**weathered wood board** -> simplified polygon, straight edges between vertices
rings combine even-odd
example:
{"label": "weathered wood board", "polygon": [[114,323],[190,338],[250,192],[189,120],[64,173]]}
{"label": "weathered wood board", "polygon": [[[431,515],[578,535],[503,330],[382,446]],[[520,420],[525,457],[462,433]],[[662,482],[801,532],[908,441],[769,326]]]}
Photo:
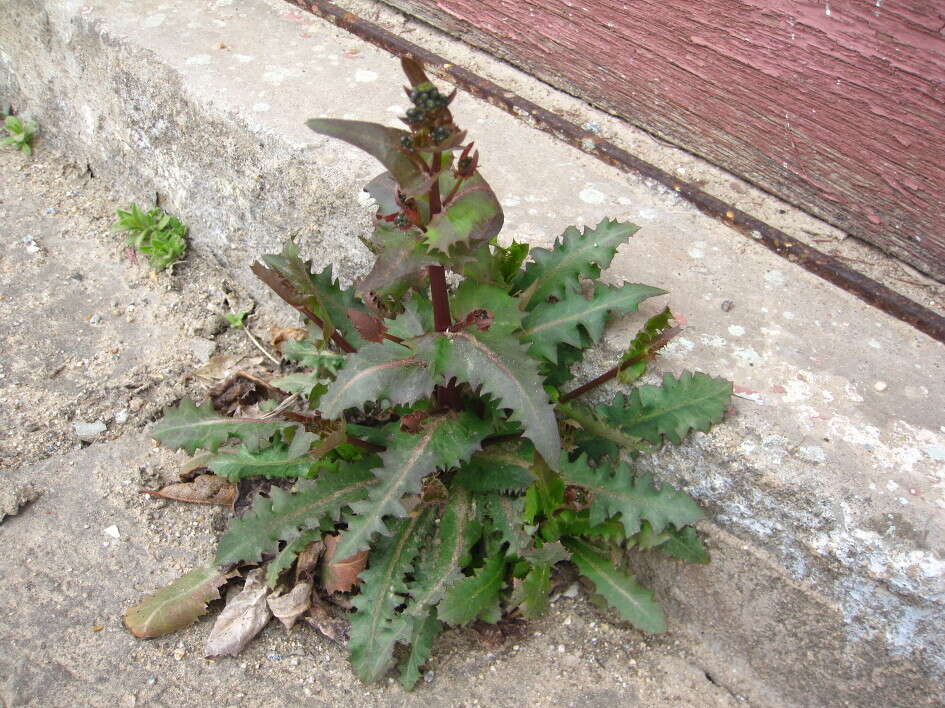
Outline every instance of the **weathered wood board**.
{"label": "weathered wood board", "polygon": [[543,79],[682,146],[945,281],[945,0],[384,0],[397,7],[501,56]]}

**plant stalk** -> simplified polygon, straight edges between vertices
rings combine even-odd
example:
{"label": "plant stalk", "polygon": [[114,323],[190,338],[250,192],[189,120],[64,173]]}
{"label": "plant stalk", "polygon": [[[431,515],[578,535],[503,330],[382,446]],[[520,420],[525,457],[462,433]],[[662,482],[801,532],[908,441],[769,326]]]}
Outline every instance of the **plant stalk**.
{"label": "plant stalk", "polygon": [[574,399],[616,377],[619,372],[644,359],[664,346],[681,331],[681,327],[675,327],[665,332],[651,345],[646,353],[639,357],[635,357],[622,362],[617,366],[613,367],[597,377],[568,393],[563,395],[559,400],[563,403]]}

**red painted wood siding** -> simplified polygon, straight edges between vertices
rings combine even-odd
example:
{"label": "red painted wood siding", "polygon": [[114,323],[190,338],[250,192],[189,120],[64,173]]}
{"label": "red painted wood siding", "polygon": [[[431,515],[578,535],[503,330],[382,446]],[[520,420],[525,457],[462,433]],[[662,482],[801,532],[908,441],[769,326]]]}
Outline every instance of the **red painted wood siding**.
{"label": "red painted wood siding", "polygon": [[504,58],[549,81],[682,146],[862,238],[945,280],[945,0],[384,0]]}

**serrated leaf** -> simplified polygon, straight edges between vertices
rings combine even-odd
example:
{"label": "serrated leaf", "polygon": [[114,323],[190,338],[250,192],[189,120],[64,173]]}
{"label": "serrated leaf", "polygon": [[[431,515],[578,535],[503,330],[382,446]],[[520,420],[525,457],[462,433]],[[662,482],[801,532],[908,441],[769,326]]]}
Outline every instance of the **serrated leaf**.
{"label": "serrated leaf", "polygon": [[314,389],[318,387],[323,387],[327,391],[327,385],[331,383],[330,379],[325,378],[320,376],[318,372],[303,373],[291,374],[271,380],[270,384],[282,391],[289,393],[298,393],[309,399]]}
{"label": "serrated leaf", "polygon": [[662,607],[654,599],[653,592],[638,585],[633,577],[615,568],[610,560],[591,544],[578,538],[566,538],[563,543],[571,553],[571,560],[575,563],[582,574],[594,583],[596,591],[619,613],[622,618],[641,630],[652,633],[661,633],[665,631],[665,618]]}
{"label": "serrated leaf", "polygon": [[321,539],[323,534],[322,530],[318,528],[303,530],[298,537],[286,543],[283,549],[266,565],[266,584],[271,588],[275,587],[281,574],[291,566],[302,551],[306,549],[310,544]]}
{"label": "serrated leaf", "polygon": [[524,497],[511,497],[504,494],[494,493],[476,495],[477,505],[479,509],[480,519],[487,519],[491,521],[492,529],[498,533],[501,542],[508,542],[508,554],[518,554],[529,545],[531,540],[524,528],[524,509],[525,501]]}
{"label": "serrated leaf", "polygon": [[597,283],[590,299],[577,292],[566,289],[558,301],[539,304],[529,313],[524,322],[523,340],[531,343],[530,350],[531,355],[544,357],[553,363],[557,362],[558,345],[563,343],[578,348],[583,348],[600,340],[609,317],[623,315],[635,312],[642,301],[667,292],[647,285],[630,283],[617,287]]}
{"label": "serrated leaf", "polygon": [[509,338],[487,332],[462,331],[445,335],[451,341],[443,366],[443,373],[447,380],[454,377],[461,382],[468,382],[474,387],[481,387],[482,393],[492,396],[502,408],[511,408],[511,419],[521,422],[526,436],[533,442],[536,449],[550,465],[556,466],[560,450],[560,439],[553,409],[550,405],[535,363],[520,344]]}
{"label": "serrated leaf", "polygon": [[392,405],[412,403],[429,395],[434,388],[434,378],[429,365],[404,346],[386,340],[381,343],[365,344],[356,354],[348,356],[345,366],[321,398],[320,407],[324,416],[329,419],[338,418],[346,409],[360,406],[367,401],[387,401]]}
{"label": "serrated leaf", "polygon": [[317,528],[326,520],[337,521],[344,508],[364,498],[367,490],[377,482],[369,469],[378,459],[370,456],[355,463],[343,463],[337,472],[320,474],[316,480],[303,480],[289,493],[275,486],[271,490],[271,498],[257,497],[252,509],[241,519],[234,520],[226,534],[220,540],[217,552],[217,563],[221,565],[236,562],[258,562],[264,552],[275,551],[279,542],[296,538],[302,530]]}
{"label": "serrated leaf", "polygon": [[414,625],[410,653],[401,666],[400,682],[403,688],[408,691],[412,690],[421,677],[420,667],[426,663],[432,652],[433,641],[442,629],[442,625],[438,618],[435,608],[431,608],[429,614],[423,619],[414,619]]}
{"label": "serrated leaf", "polygon": [[521,328],[523,314],[519,308],[518,299],[509,295],[506,291],[497,287],[466,279],[461,283],[451,298],[451,307],[455,320],[462,322],[473,310],[486,309],[493,315],[489,331],[495,335],[506,336]]}
{"label": "serrated leaf", "polygon": [[[453,198],[444,206],[443,211],[433,215],[424,234],[424,243],[430,251],[446,254],[455,249],[471,249],[493,238],[502,228],[504,217],[501,206],[492,190],[482,176],[477,172],[464,181]],[[444,171],[440,176],[441,194],[448,194],[452,189],[456,179],[449,171]]]}
{"label": "serrated leaf", "polygon": [[414,291],[403,303],[404,311],[394,318],[385,321],[389,333],[405,339],[416,337],[432,330],[434,325],[432,304],[425,293]]}
{"label": "serrated leaf", "polygon": [[509,607],[518,607],[525,619],[534,619],[544,614],[549,604],[551,565],[538,565],[530,568],[524,578],[516,583],[509,600]]}
{"label": "serrated leaf", "polygon": [[168,409],[163,419],[152,428],[151,435],[165,446],[175,449],[183,449],[192,455],[198,449],[205,449],[214,452],[231,437],[236,437],[242,440],[248,450],[255,451],[270,440],[275,433],[294,424],[277,421],[262,421],[251,419],[228,418],[219,415],[213,410],[210,400],[206,401],[198,407],[190,399],[183,399],[177,408]]}
{"label": "serrated leaf", "polygon": [[[574,402],[559,403],[555,407],[567,419],[579,425],[583,434],[577,436],[576,445],[580,448],[592,446],[597,454],[592,455],[593,459],[597,460],[605,453],[618,460],[621,447],[627,451],[635,451],[647,446],[641,439],[628,434],[624,430],[605,419],[590,408],[582,404]],[[593,445],[593,438],[602,439]]]}
{"label": "serrated leaf", "polygon": [[221,572],[216,565],[208,565],[190,571],[164,588],[144,598],[141,603],[127,610],[123,619],[126,628],[135,636],[141,638],[151,638],[165,635],[190,625],[206,612],[206,607],[208,603],[219,598],[219,588],[230,578],[239,574],[235,572]]}
{"label": "serrated leaf", "polygon": [[559,542],[546,542],[539,547],[529,549],[522,554],[523,558],[534,566],[546,566],[550,567],[559,562],[569,560],[570,555],[566,548]]}
{"label": "serrated leaf", "polygon": [[639,532],[642,519],[648,521],[656,533],[660,532],[670,523],[679,527],[699,521],[703,516],[701,510],[689,496],[664,483],[660,489],[654,487],[651,474],[636,476],[624,462],[615,467],[602,464],[597,467],[591,467],[583,455],[573,462],[568,462],[566,456],[562,455],[561,474],[565,481],[584,487],[592,493],[592,500],[589,512],[589,520],[592,525],[597,525],[619,513],[621,522],[628,537]]}
{"label": "serrated leaf", "polygon": [[537,458],[534,462],[533,470],[536,480],[526,493],[525,514],[524,518],[527,523],[533,523],[538,516],[551,514],[561,507],[564,501],[565,485],[559,474],[550,468],[543,459]]}
{"label": "serrated leaf", "polygon": [[691,430],[706,432],[712,424],[720,422],[729,403],[732,392],[731,382],[700,373],[684,372],[678,379],[668,372],[664,376],[662,386],[641,386],[634,389],[628,398],[621,394],[616,395],[611,405],[598,407],[597,411],[607,420],[628,434],[642,438],[654,444],[660,444],[662,435],[678,445]]}
{"label": "serrated leaf", "polygon": [[366,682],[380,680],[393,663],[393,651],[397,641],[407,637],[413,627],[413,620],[397,612],[397,608],[403,601],[401,595],[407,591],[405,576],[414,570],[414,561],[433,524],[434,516],[432,508],[425,508],[408,517],[393,522],[390,537],[379,537],[372,550],[368,569],[361,573],[362,584],[360,592],[351,600],[356,610],[351,616],[351,627],[348,648],[352,666],[359,677]]}
{"label": "serrated leaf", "polygon": [[474,454],[467,463],[463,465],[454,478],[455,482],[474,492],[521,492],[536,480],[532,468],[534,457],[534,446],[528,440],[520,439],[504,443],[490,446],[483,450]]}
{"label": "serrated leaf", "polygon": [[689,563],[706,564],[710,562],[709,554],[706,550],[696,529],[690,525],[681,529],[669,528],[665,531],[669,537],[666,542],[658,546],[659,551],[669,556]]}
{"label": "serrated leaf", "polygon": [[314,460],[306,454],[300,454],[283,445],[275,445],[257,452],[251,452],[244,446],[234,454],[216,454],[207,461],[206,465],[218,475],[232,482],[251,476],[263,476],[269,478],[303,477],[309,472]]}
{"label": "serrated leaf", "polygon": [[341,368],[346,358],[327,349],[315,346],[311,341],[288,338],[283,345],[283,358],[297,363],[301,366],[332,373]]}
{"label": "serrated leaf", "polygon": [[400,146],[402,138],[410,135],[405,131],[370,122],[335,119],[313,119],[306,122],[306,126],[318,133],[345,141],[370,154],[383,164],[401,186],[407,186],[421,177],[420,169],[407,156]]}
{"label": "serrated leaf", "polygon": [[394,297],[404,292],[408,287],[417,286],[423,281],[423,269],[430,265],[437,263],[437,259],[428,254],[426,248],[409,233],[381,223],[376,224],[374,242],[378,248],[376,259],[370,272],[358,282],[357,291],[363,296],[371,294],[378,298]]}
{"label": "serrated leaf", "polygon": [[629,384],[636,380],[645,372],[648,361],[655,357],[655,352],[669,341],[671,332],[665,332],[670,329],[671,312],[668,307],[661,312],[648,319],[622,356],[620,362],[622,368],[618,371],[618,379],[621,383]]}
{"label": "serrated leaf", "polygon": [[469,549],[479,539],[482,529],[477,519],[471,494],[461,487],[454,487],[450,492],[450,500],[439,521],[435,534],[422,563],[416,570],[414,582],[409,585],[409,592],[413,600],[404,611],[413,616],[422,616],[428,607],[436,605],[452,585],[463,577],[461,570]]}
{"label": "serrated leaf", "polygon": [[367,499],[351,504],[353,515],[347,518],[348,528],[342,535],[337,551],[340,557],[347,557],[369,546],[374,533],[389,534],[383,519],[390,516],[403,517],[408,514],[401,501],[405,495],[420,493],[422,479],[436,469],[453,467],[468,459],[489,431],[489,425],[468,413],[449,413],[425,419],[421,432],[412,434],[397,430],[388,438],[386,451],[380,454],[381,464],[374,467],[372,471],[378,478],[378,484],[370,491]]}
{"label": "serrated leaf", "polygon": [[598,524],[590,524],[588,509],[578,511],[571,509],[562,509],[553,516],[549,521],[542,524],[542,537],[548,540],[555,540],[563,536],[579,536],[591,538],[598,538],[621,543],[626,537],[623,525],[618,521],[608,521]]}
{"label": "serrated leaf", "polygon": [[504,553],[500,552],[488,558],[483,566],[472,575],[457,582],[451,586],[437,607],[438,617],[443,621],[452,625],[458,625],[470,622],[489,609],[496,601],[504,583],[506,560]]}
{"label": "serrated leaf", "polygon": [[560,298],[566,290],[578,290],[580,278],[599,278],[602,269],[608,267],[616,252],[618,246],[630,238],[640,227],[604,218],[596,227],[579,232],[575,227],[568,227],[555,243],[552,249],[535,248],[530,251],[534,261],[528,264],[517,284],[518,289],[523,291],[524,306],[528,309],[548,300],[551,296]]}

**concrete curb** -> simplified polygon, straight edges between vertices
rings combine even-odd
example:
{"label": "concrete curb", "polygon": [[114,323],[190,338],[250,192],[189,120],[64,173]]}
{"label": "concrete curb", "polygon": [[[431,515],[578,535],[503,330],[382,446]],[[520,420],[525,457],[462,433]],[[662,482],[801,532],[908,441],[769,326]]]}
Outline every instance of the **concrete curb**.
{"label": "concrete curb", "polygon": [[[730,423],[676,451],[666,451],[646,464],[693,492],[707,506],[714,564],[692,569],[651,557],[641,561],[642,571],[668,606],[673,630],[699,637],[707,671],[733,691],[760,703],[839,705],[873,699],[896,705],[936,704],[936,683],[945,673],[943,532],[945,528],[945,424],[939,407],[945,398],[945,347],[752,245],[663,190],[626,176],[520,124],[492,107],[462,97],[459,110],[486,157],[485,173],[507,205],[507,234],[546,246],[567,222],[594,222],[605,214],[644,224],[631,250],[618,256],[612,274],[672,289],[672,302],[693,324],[664,354],[666,369],[695,368],[734,378],[739,387],[738,414]],[[206,7],[177,0],[100,8],[41,0],[1,0],[0,5],[0,94],[40,121],[46,139],[132,198],[147,202],[153,193],[189,225],[197,252],[215,259],[254,295],[263,292],[247,269],[258,254],[277,249],[285,235],[301,227],[316,265],[334,262],[346,280],[363,272],[369,257],[355,237],[367,230],[371,214],[352,189],[378,172],[371,160],[338,143],[310,136],[301,121],[314,115],[393,120],[400,97],[396,63],[370,45],[274,1],[248,4],[222,0]],[[597,372],[632,337],[637,320],[614,328],[586,372]],[[719,308],[726,298],[736,302],[732,312]],[[488,155],[509,155],[501,165]]]}

